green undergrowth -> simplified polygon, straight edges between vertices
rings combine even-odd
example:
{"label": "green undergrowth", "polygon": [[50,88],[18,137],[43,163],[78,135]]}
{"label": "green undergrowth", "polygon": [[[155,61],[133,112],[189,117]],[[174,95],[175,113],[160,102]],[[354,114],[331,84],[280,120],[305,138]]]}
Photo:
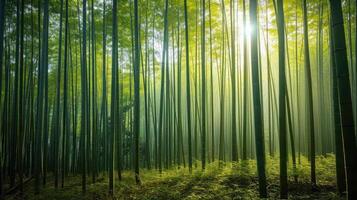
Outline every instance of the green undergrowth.
{"label": "green undergrowth", "polygon": [[[161,174],[156,170],[140,170],[141,185],[136,185],[134,179],[134,174],[129,171],[124,171],[122,181],[115,180],[115,193],[113,197],[108,195],[108,184],[107,177],[104,173],[98,177],[94,184],[89,176],[88,179],[88,188],[85,194],[82,193],[81,176],[70,176],[66,178],[64,188],[54,189],[51,179],[45,188],[41,188],[40,194],[36,195],[33,192],[33,180],[26,184],[23,197],[18,193],[7,198],[12,199],[28,199],[45,200],[56,199],[60,200],[67,199],[91,199],[95,200],[110,199],[136,199],[141,200],[150,199],[155,200],[188,199],[258,199],[258,180],[256,170],[256,162],[252,160],[235,163],[226,162],[222,163],[215,162],[209,164],[204,172],[202,171],[198,161],[197,169],[194,168],[192,173],[189,173],[187,167],[178,169],[177,167],[165,170]],[[310,178],[310,168],[308,160],[305,157],[301,157],[301,162],[297,163],[296,170],[294,170],[290,161],[288,170],[289,176],[289,199],[343,199],[336,194],[335,169],[335,160],[334,155],[329,154],[325,156],[320,156],[316,158],[316,170],[318,187],[316,191],[312,192],[309,182]],[[279,157],[272,158],[267,157],[266,166],[269,199],[277,199],[279,196]]]}

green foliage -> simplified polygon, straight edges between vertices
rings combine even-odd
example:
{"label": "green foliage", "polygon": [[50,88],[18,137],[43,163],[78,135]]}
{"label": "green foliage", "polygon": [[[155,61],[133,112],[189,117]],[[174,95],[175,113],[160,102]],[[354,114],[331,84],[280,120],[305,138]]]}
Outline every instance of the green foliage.
{"label": "green foliage", "polygon": [[[225,162],[220,169],[218,161],[208,164],[204,172],[200,170],[200,166],[190,174],[187,168],[182,168],[178,169],[174,168],[162,172],[162,174],[155,170],[143,170],[141,174],[142,185],[135,184],[134,176],[133,172],[128,171],[124,172],[122,181],[116,181],[114,191],[114,197],[110,197],[107,192],[108,183],[105,173],[98,177],[96,183],[92,183],[88,185],[88,190],[86,194],[82,194],[81,189],[81,176],[68,177],[67,183],[63,189],[54,189],[51,183],[43,189],[39,195],[34,196],[31,181],[25,188],[26,199],[46,200],[49,199],[141,199],[153,200],[182,199],[255,199],[259,198],[258,189],[258,181],[256,169],[256,163],[253,159],[236,163]],[[291,199],[343,199],[337,195],[335,177],[335,158],[333,154],[328,154],[325,156],[318,156],[316,159],[316,168],[318,191],[311,194],[310,182],[310,164],[306,157],[301,157],[301,163],[297,165],[297,170],[298,182],[295,183],[293,178],[294,174],[291,163],[288,168],[289,182],[289,193]],[[268,157],[266,167],[269,198],[279,198],[279,157]],[[16,199],[16,195],[9,198],[10,200]]]}

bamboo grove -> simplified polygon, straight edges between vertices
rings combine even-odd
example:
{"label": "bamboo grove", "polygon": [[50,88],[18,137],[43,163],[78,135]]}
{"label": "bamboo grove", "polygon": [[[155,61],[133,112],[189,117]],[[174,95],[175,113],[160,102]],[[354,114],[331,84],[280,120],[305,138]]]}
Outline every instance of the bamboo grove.
{"label": "bamboo grove", "polygon": [[208,164],[215,163],[221,167],[227,162],[242,166],[250,160],[256,160],[260,197],[268,197],[266,157],[278,157],[280,165],[280,198],[287,198],[289,178],[299,181],[295,172],[288,172],[288,166],[298,167],[302,157],[307,157],[310,163],[311,189],[317,189],[320,177],[316,173],[316,156],[335,155],[337,188],[340,194],[347,193],[348,200],[357,198],[357,151],[356,147],[357,85],[357,2],[351,0],[158,0],[0,0],[0,153],[0,195],[3,199],[9,190],[21,190],[29,179],[35,179],[34,191],[41,194],[41,188],[52,180],[55,188],[64,187],[69,176],[81,176],[83,193],[87,190],[88,184],[95,182],[100,174],[106,174],[109,195],[115,192],[115,181],[121,181],[123,171],[134,171],[136,184],[141,184],[140,174],[142,169],[155,170],[159,173],[172,168],[185,168],[189,171],[204,170]]}

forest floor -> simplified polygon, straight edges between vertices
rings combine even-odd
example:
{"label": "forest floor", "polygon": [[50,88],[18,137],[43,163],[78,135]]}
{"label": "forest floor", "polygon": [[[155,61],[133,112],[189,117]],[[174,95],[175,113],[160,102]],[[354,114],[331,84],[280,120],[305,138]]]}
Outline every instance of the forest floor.
{"label": "forest floor", "polygon": [[[255,161],[251,160],[244,165],[240,162],[232,167],[232,163],[225,163],[223,167],[219,168],[217,162],[209,164],[204,172],[201,171],[199,166],[190,174],[187,168],[163,170],[162,174],[155,170],[141,170],[141,185],[136,185],[133,173],[128,171],[123,173],[123,177],[121,181],[115,181],[115,193],[113,197],[108,195],[108,184],[107,177],[103,175],[98,177],[96,183],[92,183],[91,178],[88,177],[88,188],[86,194],[82,194],[81,176],[66,177],[64,188],[55,189],[53,185],[53,181],[50,180],[46,187],[41,188],[40,194],[34,195],[34,179],[25,185],[24,193],[22,198],[19,193],[10,195],[5,199],[16,200],[20,199],[49,200],[55,199],[62,200],[92,199],[95,200],[118,199],[136,199],[143,200],[147,199],[158,200],[185,199],[259,199],[258,188],[258,182]],[[316,171],[318,187],[313,193],[309,183],[310,169],[309,164],[306,158],[302,157],[300,164],[297,164],[297,169],[294,173],[290,161],[288,170],[289,176],[289,199],[344,199],[338,195],[336,191],[335,170],[335,156],[330,154],[324,157],[320,156],[316,158]],[[267,165],[266,167],[269,199],[279,199],[279,158],[267,158]],[[297,175],[298,179],[296,183],[293,176]]]}

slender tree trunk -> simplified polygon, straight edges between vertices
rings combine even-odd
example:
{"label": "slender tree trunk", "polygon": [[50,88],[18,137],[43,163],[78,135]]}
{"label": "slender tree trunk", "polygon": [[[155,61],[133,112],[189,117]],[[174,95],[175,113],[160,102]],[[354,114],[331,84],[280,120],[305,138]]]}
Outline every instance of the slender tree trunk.
{"label": "slender tree trunk", "polygon": [[[35,169],[34,168],[35,174],[35,194],[39,193],[40,178],[41,168],[41,139],[43,131],[43,100],[45,96],[44,91],[45,93],[45,82],[47,71],[46,71],[48,63],[48,38],[49,16],[49,0],[44,0],[44,7],[43,27],[41,47],[40,62],[38,73],[39,71],[38,90],[37,112],[36,115],[36,131],[37,135],[35,137],[35,151],[34,155]],[[46,158],[45,150],[43,157]],[[45,136],[47,134],[45,130],[44,132]]]}
{"label": "slender tree trunk", "polygon": [[296,125],[297,131],[296,129],[298,136],[298,159],[300,165],[301,163],[301,136],[300,129],[301,131],[300,125],[301,127],[300,118],[300,99],[299,92],[300,94],[299,79],[299,73],[298,54],[298,16],[297,14],[298,0],[296,0],[295,3],[296,4],[295,7],[295,56],[296,78],[296,89],[297,107],[297,111],[296,109],[297,115],[297,127]]}
{"label": "slender tree trunk", "polygon": [[219,146],[219,165],[221,168],[224,160],[225,149],[224,148],[225,142],[225,138],[224,131],[225,131],[224,127],[225,105],[224,101],[225,91],[225,80],[224,78],[226,73],[225,68],[225,28],[224,24],[225,20],[225,11],[224,0],[221,0],[221,4],[222,26],[222,50],[221,57],[220,86],[220,125]]}
{"label": "slender tree trunk", "polygon": [[[106,18],[106,0],[104,0],[103,3],[103,42],[103,56],[102,60],[103,62],[102,77],[103,81],[102,90],[102,122],[103,128],[102,126],[103,133],[104,147],[106,151],[104,151],[105,155],[104,163],[108,162],[107,158],[108,150],[108,129],[107,131],[108,125],[108,121],[107,96],[107,91],[106,87],[107,87],[106,67]],[[105,164],[105,169],[107,169],[107,164]]]}
{"label": "slender tree trunk", "polygon": [[19,183],[20,181],[19,186],[20,194],[23,195],[23,177],[24,157],[23,153],[24,143],[24,105],[23,107],[24,101],[24,96],[25,92],[24,85],[24,73],[26,72],[24,64],[24,48],[25,50],[24,43],[24,24],[25,2],[21,0],[21,18],[20,39],[20,55],[19,59],[20,69],[19,93],[19,122],[18,127],[19,131],[18,156],[18,163]]}
{"label": "slender tree trunk", "polygon": [[140,184],[139,169],[139,142],[140,120],[140,62],[139,31],[139,27],[138,4],[138,0],[134,0],[134,12],[135,40],[135,46],[134,79],[134,133],[135,141],[134,139],[135,147],[134,163],[135,173],[135,179],[137,184]]}
{"label": "slender tree trunk", "polygon": [[59,40],[58,59],[57,70],[57,74],[56,101],[56,114],[55,119],[56,117],[55,130],[55,136],[54,143],[55,141],[54,148],[55,148],[54,153],[55,151],[54,158],[54,174],[55,178],[54,183],[56,189],[58,187],[58,183],[59,159],[59,154],[60,134],[60,130],[61,126],[60,121],[60,114],[61,110],[60,106],[61,102],[60,92],[61,82],[61,77],[62,57],[62,24],[63,14],[62,16],[63,10],[63,0],[61,0],[60,7],[60,15]]}
{"label": "slender tree trunk", "polygon": [[[170,92],[170,75],[169,70],[170,72],[169,57],[169,40],[168,38],[167,40],[168,46],[167,51],[165,59],[166,69],[165,68],[166,73],[166,77],[165,82],[166,80],[165,95],[165,117],[164,128],[166,135],[165,133],[164,138],[165,144],[164,142],[165,148],[164,154],[165,156],[165,168],[167,169],[170,167],[171,163],[170,164],[171,158],[171,141],[172,133],[170,127],[171,129],[171,111]],[[169,34],[168,37],[169,38]]]}
{"label": "slender tree trunk", "polygon": [[202,86],[202,114],[202,122],[201,143],[201,148],[202,146],[201,153],[202,169],[205,170],[206,158],[206,76],[205,55],[205,6],[205,0],[202,0],[202,13],[201,42],[201,62],[202,70],[201,74]]}
{"label": "slender tree trunk", "polygon": [[178,14],[177,35],[178,55],[177,60],[178,64],[177,73],[177,119],[177,141],[178,139],[177,146],[178,144],[177,150],[178,154],[177,155],[177,161],[178,166],[180,166],[182,160],[185,164],[185,160],[180,158],[183,157],[184,159],[184,155],[183,150],[184,152],[183,143],[183,136],[182,129],[183,131],[182,124],[182,91],[181,86],[182,82],[181,73],[182,75],[181,57],[182,53],[181,52],[181,48],[180,41],[181,43],[180,36],[180,17],[178,12]]}
{"label": "slender tree trunk", "polygon": [[286,95],[287,97],[286,90],[287,92],[285,69],[285,44],[284,15],[283,0],[277,0],[276,4],[277,10],[277,23],[279,43],[279,139],[280,161],[280,198],[285,199],[288,197],[288,189],[287,184],[288,186],[287,167],[287,137],[286,116],[286,103],[288,104],[290,102],[286,102]]}
{"label": "slender tree trunk", "polygon": [[[347,57],[347,52],[346,48],[344,27],[342,11],[341,4],[341,0],[330,0],[331,17],[332,33],[333,49],[333,53],[335,57],[336,73],[336,80],[339,98],[341,116],[342,132],[342,138],[344,150],[345,165],[345,169],[347,181],[347,189],[348,199],[353,199],[357,198],[357,192],[355,188],[357,188],[357,170],[356,172],[357,164],[356,154],[357,148],[356,149],[355,127],[352,113],[352,97],[351,95]],[[336,146],[337,149],[341,147]]]}
{"label": "slender tree trunk", "polygon": [[145,66],[143,62],[142,63],[142,73],[144,89],[144,97],[145,117],[145,158],[145,162],[147,169],[151,169],[151,164],[150,159],[151,161],[150,152],[150,129],[149,120],[150,122],[149,115],[150,112],[149,107],[149,86],[148,65],[148,53],[149,55],[148,48],[148,0],[146,0],[146,6],[147,8],[145,12]]}
{"label": "slender tree trunk", "polygon": [[[4,40],[5,20],[5,7],[6,1],[0,1],[0,78],[1,76],[0,85],[0,94],[2,94],[2,90],[3,64],[3,60]],[[3,191],[4,177],[3,179],[4,173],[3,174],[4,169],[4,159],[3,152],[2,150],[0,157],[0,199],[3,199]],[[2,122],[5,120],[2,118],[0,130],[2,130],[2,128],[4,125]],[[0,134],[3,139],[5,134],[5,133],[3,130],[2,134]],[[2,95],[0,95],[0,104],[1,106],[2,99]]]}
{"label": "slender tree trunk", "polygon": [[212,37],[213,39],[212,32],[212,15],[211,4],[211,0],[209,0],[209,32],[210,38],[209,42],[210,48],[210,77],[211,95],[210,93],[211,101],[211,147],[212,151],[211,152],[211,157],[213,163],[215,160],[215,133],[214,128],[215,130],[214,109],[214,96],[213,73],[213,56]]}
{"label": "slender tree trunk", "polygon": [[311,184],[314,189],[316,186],[316,175],[315,168],[316,170],[315,159],[315,125],[313,113],[313,103],[312,84],[311,71],[309,49],[308,32],[307,11],[306,0],[303,0],[303,12],[304,40],[304,52],[306,80],[307,95],[308,115],[308,121],[310,129],[309,131],[310,133],[310,151],[311,173]]}
{"label": "slender tree trunk", "polygon": [[232,129],[232,157],[232,161],[237,163],[238,159],[237,138],[237,130],[236,109],[236,60],[235,54],[236,55],[235,43],[235,39],[234,22],[235,22],[234,15],[234,2],[235,1],[231,0],[230,4],[231,24],[231,53],[232,57],[231,62],[231,75],[232,103],[232,123],[231,121]]}
{"label": "slender tree trunk", "polygon": [[246,9],[246,0],[243,0],[243,21],[244,25],[243,42],[243,60],[244,72],[243,83],[244,87],[243,92],[243,99],[244,97],[243,104],[243,129],[242,154],[242,158],[243,160],[247,160],[247,142],[248,122],[248,102],[248,86],[249,88],[248,79],[248,71],[247,52],[247,43],[246,34],[247,30]]}
{"label": "slender tree trunk", "polygon": [[15,31],[16,35],[15,48],[15,67],[14,80],[13,99],[12,103],[13,109],[12,108],[13,115],[12,113],[11,128],[11,141],[10,146],[11,148],[9,158],[10,156],[9,165],[10,188],[15,185],[16,173],[18,169],[17,162],[16,162],[18,158],[17,151],[19,128],[20,123],[19,122],[19,101],[20,103],[19,96],[21,92],[19,84],[21,79],[20,68],[20,63],[19,65],[20,59],[20,20],[21,16],[20,15],[21,9],[20,5],[21,1],[17,1],[16,6],[16,27]]}
{"label": "slender tree trunk", "polygon": [[159,125],[158,144],[159,142],[158,149],[158,162],[160,174],[162,171],[162,142],[163,124],[163,112],[164,106],[163,108],[164,100],[164,90],[165,70],[165,64],[166,60],[165,60],[168,47],[168,22],[167,24],[168,18],[168,0],[165,0],[164,22],[164,35],[163,48],[161,74],[161,83],[160,102]]}
{"label": "slender tree trunk", "polygon": [[317,36],[316,50],[317,66],[317,80],[318,96],[317,98],[319,103],[318,110],[318,119],[319,135],[321,139],[321,153],[326,156],[326,141],[327,143],[326,137],[328,136],[323,136],[326,132],[324,128],[324,115],[325,117],[324,108],[325,108],[324,103],[325,99],[324,101],[323,74],[323,29],[322,25],[323,21],[323,4],[321,0],[319,1],[318,14],[319,12],[318,19]]}
{"label": "slender tree trunk", "polygon": [[118,38],[117,15],[117,0],[113,0],[112,14],[113,16],[112,23],[113,29],[112,36],[113,40],[112,49],[113,47],[112,54],[112,81],[111,104],[111,112],[110,116],[111,128],[109,140],[109,164],[108,162],[109,169],[108,167],[109,173],[109,194],[112,195],[114,194],[114,179],[113,175],[114,167],[114,159],[115,155],[114,151],[115,147],[115,134],[117,130],[117,124],[116,126],[117,121],[116,117],[117,117],[116,111],[117,111],[117,85],[118,81],[117,75],[118,75],[117,71],[118,65],[118,41],[117,43]]}
{"label": "slender tree trunk", "polygon": [[[2,70],[3,72],[3,59],[4,41],[5,23],[5,8],[6,2],[7,1],[3,0],[1,1],[0,2],[0,42],[0,77],[3,77]],[[2,80],[1,78],[0,85],[0,93],[2,90]],[[0,185],[0,197],[2,194],[2,189]],[[0,103],[2,99],[2,98],[1,94],[0,97]],[[1,171],[2,173],[2,164],[1,166]]]}
{"label": "slender tree trunk", "polygon": [[[153,110],[152,108],[153,116],[154,133],[154,138],[155,164],[155,169],[158,169],[158,132],[157,113],[157,109],[156,104],[157,106],[156,95],[156,83],[155,56],[155,51],[154,47],[155,41],[155,37],[153,34],[152,41],[152,48],[153,46],[152,53],[152,60],[153,86],[153,100],[152,104]],[[155,16],[153,16],[152,29],[153,32],[155,28]]]}
{"label": "slender tree trunk", "polygon": [[86,151],[87,137],[89,131],[87,126],[88,122],[88,117],[87,108],[88,104],[87,99],[88,95],[87,90],[87,68],[86,63],[87,65],[86,50],[86,25],[87,5],[86,0],[83,0],[83,4],[82,29],[82,58],[81,65],[82,63],[81,70],[81,124],[81,143],[80,147],[81,151],[81,161],[82,183],[82,192],[85,193],[86,191],[86,187],[87,165],[87,155]]}
{"label": "slender tree trunk", "polygon": [[257,0],[250,0],[250,21],[252,29],[251,38],[251,55],[252,77],[253,93],[253,97],[254,107],[253,105],[254,113],[255,140],[256,148],[257,166],[258,170],[259,184],[259,193],[261,198],[267,198],[266,184],[265,163],[264,141],[263,120],[262,111],[261,107],[260,90],[261,90],[259,82],[259,74],[258,49],[257,36],[258,32],[257,27]]}
{"label": "slender tree trunk", "polygon": [[332,27],[332,22],[330,18],[330,42],[329,40],[330,46],[330,65],[332,76],[332,94],[333,107],[334,129],[335,138],[336,166],[336,170],[337,188],[341,196],[346,190],[346,183],[345,164],[345,160],[344,155],[342,134],[341,119],[340,106],[338,90],[337,81],[337,71],[335,59],[335,54],[333,48],[333,44]]}
{"label": "slender tree trunk", "polygon": [[91,3],[91,21],[92,27],[91,35],[92,47],[91,45],[92,52],[91,50],[92,55],[91,60],[92,58],[92,127],[92,135],[91,152],[92,150],[91,160],[92,166],[91,165],[92,176],[92,180],[94,184],[97,172],[97,161],[98,163],[97,156],[97,146],[98,142],[97,134],[98,136],[97,125],[97,80],[96,73],[97,75],[96,69],[97,71],[96,64],[96,50],[95,29],[95,17],[94,0],[92,0]]}
{"label": "slender tree trunk", "polygon": [[64,58],[64,78],[63,91],[64,95],[63,100],[63,127],[62,133],[63,131],[62,138],[62,174],[61,185],[62,189],[64,185],[65,174],[66,170],[65,171],[66,166],[65,151],[65,146],[67,142],[68,144],[67,137],[67,120],[68,116],[67,111],[67,100],[68,80],[68,29],[69,25],[68,18],[68,0],[66,0],[65,5],[65,37]]}
{"label": "slender tree trunk", "polygon": [[186,60],[186,93],[187,117],[187,121],[188,141],[188,150],[189,156],[188,154],[189,166],[189,171],[192,172],[192,135],[191,130],[192,132],[191,123],[191,97],[190,78],[190,73],[189,54],[189,36],[188,17],[187,4],[187,0],[184,0],[184,5],[185,25],[185,40]]}

